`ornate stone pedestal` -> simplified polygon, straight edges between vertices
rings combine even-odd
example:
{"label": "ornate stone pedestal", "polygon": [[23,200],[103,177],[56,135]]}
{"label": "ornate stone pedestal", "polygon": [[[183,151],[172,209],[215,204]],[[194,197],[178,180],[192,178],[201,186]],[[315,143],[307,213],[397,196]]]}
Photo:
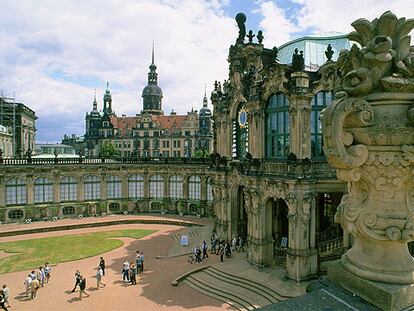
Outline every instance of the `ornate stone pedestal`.
{"label": "ornate stone pedestal", "polygon": [[362,278],[346,270],[339,260],[328,265],[328,279],[347,290],[360,297],[384,311],[398,311],[408,307],[414,305],[414,286],[410,285],[394,284],[370,281]]}

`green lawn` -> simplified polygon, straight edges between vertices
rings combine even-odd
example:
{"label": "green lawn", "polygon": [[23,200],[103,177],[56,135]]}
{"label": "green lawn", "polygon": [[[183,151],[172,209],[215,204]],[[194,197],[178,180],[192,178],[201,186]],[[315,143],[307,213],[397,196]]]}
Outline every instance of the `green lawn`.
{"label": "green lawn", "polygon": [[101,254],[122,246],[123,242],[120,240],[110,238],[123,237],[129,237],[138,239],[156,231],[150,230],[129,229],[127,230],[117,230],[74,235],[59,236],[18,241],[14,242],[0,243],[0,250],[9,253],[18,253],[15,255],[0,259],[0,274],[10,272],[35,269],[47,261],[53,265],[64,262],[77,260]]}

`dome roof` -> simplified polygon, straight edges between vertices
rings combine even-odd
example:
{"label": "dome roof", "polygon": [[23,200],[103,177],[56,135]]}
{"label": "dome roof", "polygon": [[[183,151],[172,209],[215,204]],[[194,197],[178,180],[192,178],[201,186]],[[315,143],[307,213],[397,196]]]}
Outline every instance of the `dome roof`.
{"label": "dome roof", "polygon": [[211,110],[207,107],[202,107],[199,112],[200,116],[203,115],[211,115]]}
{"label": "dome roof", "polygon": [[158,85],[154,84],[147,84],[149,85],[145,86],[142,92],[142,96],[150,95],[163,96],[162,90]]}
{"label": "dome roof", "polygon": [[336,61],[339,55],[340,50],[345,49],[351,49],[351,43],[348,39],[346,34],[335,32],[323,33],[325,34],[313,35],[299,38],[286,43],[279,47],[278,58],[281,64],[290,64],[292,61],[292,56],[296,48],[300,51],[304,51],[305,65],[305,70],[310,71],[317,71],[319,67],[326,63],[327,59],[325,53],[329,44],[330,44],[334,53],[331,60]]}

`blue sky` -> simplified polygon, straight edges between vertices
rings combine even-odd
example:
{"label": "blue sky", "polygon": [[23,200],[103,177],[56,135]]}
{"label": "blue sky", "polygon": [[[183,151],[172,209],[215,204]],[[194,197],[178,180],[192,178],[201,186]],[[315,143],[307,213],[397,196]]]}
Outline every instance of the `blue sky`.
{"label": "blue sky", "polygon": [[336,0],[138,0],[68,0],[64,1],[42,0],[33,1],[17,0],[2,0],[2,17],[0,21],[0,90],[9,95],[15,92],[16,100],[24,103],[35,111],[39,118],[37,122],[37,142],[59,142],[64,134],[83,134],[85,113],[92,108],[94,89],[97,90],[98,108],[102,110],[102,96],[107,80],[113,95],[113,107],[118,115],[135,115],[142,110],[141,90],[146,84],[152,41],[156,43],[156,63],[158,67],[159,83],[164,92],[163,105],[165,113],[169,114],[173,108],[179,113],[201,108],[205,83],[209,94],[215,80],[226,80],[228,72],[227,55],[229,46],[237,39],[238,31],[234,16],[241,11],[247,15],[246,29],[263,30],[265,47],[277,46],[300,36],[331,31],[348,32],[352,30],[350,23],[361,16],[371,20],[389,9],[399,16],[414,17],[414,7],[409,0],[386,1],[382,0],[349,0],[345,2]]}

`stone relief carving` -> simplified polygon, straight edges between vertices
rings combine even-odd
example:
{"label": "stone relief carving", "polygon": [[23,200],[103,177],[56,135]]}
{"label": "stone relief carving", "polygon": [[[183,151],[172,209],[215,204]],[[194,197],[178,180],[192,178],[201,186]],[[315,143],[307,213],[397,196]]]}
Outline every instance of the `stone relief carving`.
{"label": "stone relief carving", "polygon": [[361,49],[355,45],[348,51],[341,51],[337,64],[340,74],[340,86],[335,95],[337,99],[322,112],[324,149],[328,162],[336,168],[338,178],[348,182],[349,193],[343,198],[335,216],[344,229],[354,235],[355,243],[342,257],[342,262],[347,270],[370,280],[390,283],[409,284],[414,283],[414,263],[405,243],[414,239],[414,207],[413,203],[414,185],[413,177],[414,141],[413,133],[414,85],[413,49],[410,45],[409,33],[414,27],[414,20],[399,19],[392,13],[387,11],[379,18],[371,22],[365,19],[360,19],[351,24],[357,30],[350,34],[349,38],[361,44]]}

